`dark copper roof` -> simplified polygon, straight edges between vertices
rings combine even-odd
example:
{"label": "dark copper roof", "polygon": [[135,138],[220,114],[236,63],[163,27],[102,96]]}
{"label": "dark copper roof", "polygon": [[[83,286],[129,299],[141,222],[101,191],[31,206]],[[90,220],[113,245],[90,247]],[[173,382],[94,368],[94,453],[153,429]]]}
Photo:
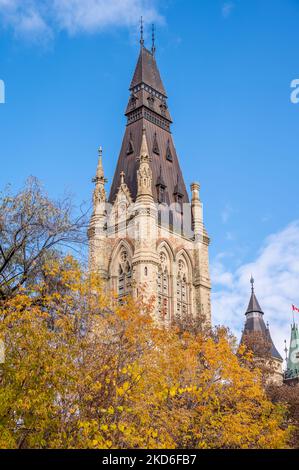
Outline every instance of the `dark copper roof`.
{"label": "dark copper roof", "polygon": [[247,314],[251,312],[258,312],[264,315],[264,314],[261,308],[254,292],[253,290],[251,296],[249,303],[246,313]]}
{"label": "dark copper roof", "polygon": [[130,87],[130,90],[136,86],[142,83],[148,85],[158,92],[166,97],[166,93],[159,72],[154,55],[144,47],[141,47],[140,53],[134,74]]}
{"label": "dark copper roof", "polygon": [[246,335],[257,334],[261,336],[270,346],[271,356],[282,361],[282,357],[277,350],[274,344],[271,336],[269,327],[265,325],[264,319],[263,318],[264,314],[256,297],[253,286],[253,281],[252,283],[252,290],[250,299],[248,307],[246,313],[246,320],[244,329],[241,341],[241,343],[245,341]]}
{"label": "dark copper roof", "polygon": [[177,183],[179,182],[179,190],[182,196],[182,203],[189,202],[189,199],[170,130],[171,118],[168,109],[165,90],[159,73],[154,55],[142,46],[130,89],[131,93],[126,111],[127,124],[110,192],[109,202],[113,203],[120,185],[120,172],[125,172],[125,180],[131,193],[132,199],[136,200],[137,190],[137,179],[138,161],[141,145],[142,129],[145,128],[150,157],[153,176],[152,188],[155,201],[158,202],[158,193],[156,185],[162,175],[165,186],[165,203],[171,204],[176,202]]}

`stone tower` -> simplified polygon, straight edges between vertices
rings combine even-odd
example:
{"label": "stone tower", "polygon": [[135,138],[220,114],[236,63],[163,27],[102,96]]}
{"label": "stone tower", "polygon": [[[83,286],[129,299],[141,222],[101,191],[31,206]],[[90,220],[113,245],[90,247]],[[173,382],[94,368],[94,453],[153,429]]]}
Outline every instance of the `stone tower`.
{"label": "stone tower", "polygon": [[187,192],[171,132],[172,121],[167,103],[167,95],[160,76],[155,57],[155,46],[150,50],[146,49],[142,37],[139,56],[131,84],[129,100],[125,113],[127,123],[109,197],[106,199],[105,184],[101,151],[94,184],[93,213],[89,226],[90,268],[100,273],[107,288],[115,291],[120,300],[130,294],[137,297],[142,288],[150,298],[154,299],[156,316],[168,321],[177,316],[198,316],[208,325],[211,319],[209,262],[208,255],[209,238],[203,224],[202,204],[200,198],[200,186],[197,182],[191,185],[191,203]]}
{"label": "stone tower", "polygon": [[277,383],[282,383],[282,368],[283,360],[276,348],[273,342],[270,332],[269,325],[264,323],[264,313],[262,310],[255,294],[254,285],[254,280],[251,276],[251,295],[248,307],[245,314],[246,318],[245,326],[243,332],[241,343],[245,344],[253,351],[256,362],[267,367],[269,370],[270,381],[273,381]]}

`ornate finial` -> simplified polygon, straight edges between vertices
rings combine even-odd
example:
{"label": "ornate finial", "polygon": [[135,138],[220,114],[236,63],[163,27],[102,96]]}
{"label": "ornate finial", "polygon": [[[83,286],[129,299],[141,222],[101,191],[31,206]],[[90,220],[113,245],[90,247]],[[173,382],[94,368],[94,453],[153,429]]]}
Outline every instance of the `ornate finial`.
{"label": "ornate finial", "polygon": [[145,126],[143,126],[142,131],[142,137],[140,153],[140,159],[148,158],[149,160],[149,152],[148,147],[146,134],[146,130]]}
{"label": "ornate finial", "polygon": [[102,158],[102,147],[100,146],[98,150],[98,155],[99,155],[97,168],[96,172],[96,176],[92,180],[92,182],[95,183],[95,188],[93,194],[93,204],[94,210],[93,215],[103,215],[101,204],[106,202],[105,183],[107,183],[107,179],[105,178],[104,173]]}
{"label": "ornate finial", "polygon": [[254,283],[255,281],[252,275],[251,274],[251,279],[250,280],[252,293],[254,293]]}
{"label": "ornate finial", "polygon": [[142,48],[144,46],[144,42],[143,31],[144,31],[143,24],[143,18],[141,15],[140,26],[140,44]]}
{"label": "ornate finial", "polygon": [[285,347],[284,351],[286,356],[285,358],[287,364],[288,361],[288,353],[287,342],[288,341],[284,340],[285,346]]}
{"label": "ornate finial", "polygon": [[121,185],[125,183],[125,175],[124,171],[121,171],[120,176],[121,179],[120,180]]}
{"label": "ornate finial", "polygon": [[137,176],[138,188],[137,198],[144,196],[152,196],[152,171],[149,164],[150,160],[148,147],[145,127],[143,125],[142,134],[142,138],[140,151],[138,160],[139,162],[139,168],[137,172]]}
{"label": "ornate finial", "polygon": [[98,162],[96,174],[95,178],[92,179],[92,182],[96,182],[94,183],[101,181],[104,183],[108,182],[107,181],[104,177],[103,163],[102,159],[102,155],[103,151],[102,150],[102,146],[100,146],[98,150]]}
{"label": "ornate finial", "polygon": [[154,55],[156,50],[155,45],[155,26],[156,25],[152,24],[152,55]]}

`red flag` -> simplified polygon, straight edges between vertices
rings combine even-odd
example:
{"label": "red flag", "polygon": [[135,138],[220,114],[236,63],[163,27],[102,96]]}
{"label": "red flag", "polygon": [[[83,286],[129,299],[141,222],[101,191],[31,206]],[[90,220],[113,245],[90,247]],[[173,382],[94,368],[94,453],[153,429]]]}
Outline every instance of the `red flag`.
{"label": "red flag", "polygon": [[292,310],[298,312],[299,312],[299,308],[294,305],[292,305]]}

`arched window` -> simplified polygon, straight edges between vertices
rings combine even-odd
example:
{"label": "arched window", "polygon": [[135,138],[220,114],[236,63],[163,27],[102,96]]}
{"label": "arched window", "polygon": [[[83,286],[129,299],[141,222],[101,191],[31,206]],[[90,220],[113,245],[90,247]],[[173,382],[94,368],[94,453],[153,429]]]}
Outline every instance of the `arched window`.
{"label": "arched window", "polygon": [[176,311],[176,315],[180,317],[184,317],[190,313],[189,302],[190,302],[189,298],[190,294],[189,292],[188,273],[188,269],[186,263],[183,259],[179,259],[177,269],[176,293],[176,302],[177,306]]}
{"label": "arched window", "polygon": [[157,288],[158,294],[158,313],[165,319],[169,318],[170,308],[170,283],[169,279],[170,275],[169,268],[169,262],[167,254],[163,250],[160,254],[160,262],[158,270]]}
{"label": "arched window", "polygon": [[132,269],[126,249],[122,249],[120,253],[119,259],[118,278],[118,296],[120,300],[131,293],[132,285]]}

